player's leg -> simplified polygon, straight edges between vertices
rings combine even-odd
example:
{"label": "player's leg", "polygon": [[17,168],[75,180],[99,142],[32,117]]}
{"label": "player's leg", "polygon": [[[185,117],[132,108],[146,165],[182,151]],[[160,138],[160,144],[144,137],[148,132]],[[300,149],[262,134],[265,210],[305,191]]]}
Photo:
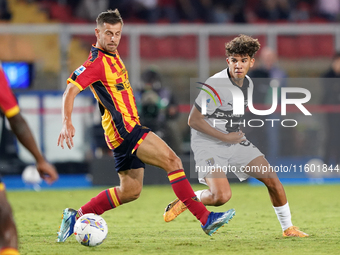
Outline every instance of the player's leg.
{"label": "player's leg", "polygon": [[[250,169],[249,174],[265,184],[268,190],[270,198],[277,216],[282,228],[284,236],[293,236],[304,237],[309,235],[297,229],[292,223],[290,210],[284,188],[277,175],[275,171],[271,169],[269,164],[267,160],[263,156],[259,156],[251,161],[247,166],[247,169]],[[258,171],[251,171],[251,169],[255,169]]]}
{"label": "player's leg", "polygon": [[[215,205],[222,204],[229,200],[231,196],[231,192],[228,180],[225,173],[220,166],[228,166],[228,156],[224,157],[229,154],[230,149],[225,146],[216,146],[216,144],[209,145],[192,147],[194,153],[196,165],[195,170],[198,175],[198,179],[200,183],[209,186],[209,189],[195,191],[197,198],[205,205]],[[176,199],[169,203],[165,209],[163,216],[166,222],[170,222],[187,209],[185,205],[178,199]]]}
{"label": "player's leg", "polygon": [[141,192],[143,187],[144,169],[145,168],[141,168],[137,169],[132,169],[127,171],[123,171],[119,172],[120,184],[120,185],[117,189],[117,195],[119,198],[122,204],[130,202],[135,200],[139,198]]}
{"label": "player's leg", "polygon": [[138,198],[142,189],[145,164],[136,156],[136,149],[140,143],[144,138],[149,130],[137,126],[134,130],[124,141],[121,145],[114,149],[115,169],[118,173],[120,180],[120,185],[117,187],[110,188],[103,191],[77,210],[66,208],[63,212],[61,225],[58,234],[57,242],[64,242],[69,236],[73,234],[73,227],[77,218],[88,213],[94,213],[100,215],[106,211],[115,208],[124,203],[132,201]]}
{"label": "player's leg", "polygon": [[100,215],[109,210],[115,208],[124,203],[127,203],[136,200],[139,196],[142,190],[143,184],[144,168],[140,168],[123,171],[119,171],[118,173],[120,180],[120,185],[116,187],[110,188],[101,192],[78,210],[79,217],[87,213],[94,213]]}
{"label": "player's leg", "polygon": [[6,197],[5,188],[4,184],[0,181],[0,254],[10,254],[12,255],[19,254],[18,250],[18,241],[17,232],[12,213],[12,210],[10,205]]}
{"label": "player's leg", "polygon": [[[166,143],[152,132],[150,132],[145,138],[138,148],[137,153],[137,157],[145,163],[162,168],[168,173],[169,180],[176,195],[188,208],[191,212],[202,224],[205,232],[210,235],[225,223],[226,223],[231,219],[234,214],[234,211],[227,213],[218,214],[209,212],[201,202],[199,202],[191,187],[191,186],[184,173],[182,163],[180,159]],[[206,223],[213,228],[208,227],[206,232]]]}
{"label": "player's leg", "polygon": [[200,220],[203,225],[206,223],[209,213],[203,204],[194,199],[196,197],[184,173],[182,163],[180,159],[166,143],[160,138],[152,132],[149,133],[141,144],[138,148],[137,153],[137,157],[145,163],[159,167],[163,169],[167,172],[170,182],[176,195],[180,200],[184,202],[191,212]]}
{"label": "player's leg", "polygon": [[[225,173],[220,168],[217,170],[215,170],[208,174],[204,179],[204,184],[208,185],[209,189],[194,191],[197,197],[204,205],[219,206],[225,204],[231,197],[231,191],[229,183]],[[167,206],[163,215],[165,221],[169,222],[173,220],[183,212],[187,209],[184,203],[179,200],[180,199],[176,199]]]}
{"label": "player's leg", "polygon": [[160,138],[155,134],[153,132],[149,132],[142,143],[140,145],[137,150],[137,157],[142,161],[147,164],[153,165],[159,167],[163,169],[168,173],[179,169],[183,169],[183,166],[181,160],[167,144]]}
{"label": "player's leg", "polygon": [[[246,168],[248,170],[247,172],[250,176],[254,177],[265,184],[268,190],[270,198],[274,207],[284,206],[287,202],[287,200],[284,188],[277,176],[276,172],[271,169],[269,164],[267,160],[263,156],[259,156],[251,161]],[[262,169],[259,168],[261,165]]]}
{"label": "player's leg", "polygon": [[215,206],[219,206],[224,204],[230,200],[232,194],[228,179],[227,178],[226,173],[224,173],[219,167],[219,170],[210,173],[206,176],[205,180],[207,184],[209,187],[209,189],[203,190],[200,193],[199,200],[205,205]]}
{"label": "player's leg", "polygon": [[144,168],[137,168],[139,169],[134,169],[122,171],[118,172],[120,180],[120,185],[116,187],[109,188],[101,192],[84,205],[77,210],[66,208],[63,212],[62,221],[58,235],[58,242],[64,242],[69,236],[73,234],[73,227],[77,219],[83,215],[89,213],[94,213],[100,215],[107,211],[115,208],[123,204],[123,203],[127,203],[137,199],[142,191],[143,184]]}

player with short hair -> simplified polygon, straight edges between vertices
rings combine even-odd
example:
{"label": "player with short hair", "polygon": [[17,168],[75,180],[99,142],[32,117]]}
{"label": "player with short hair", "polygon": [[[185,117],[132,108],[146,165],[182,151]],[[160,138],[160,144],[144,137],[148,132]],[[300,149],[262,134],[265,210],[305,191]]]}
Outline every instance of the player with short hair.
{"label": "player with short hair", "polygon": [[68,84],[63,96],[62,127],[57,144],[64,148],[63,142],[65,141],[70,150],[73,146],[73,137],[76,133],[71,120],[74,99],[79,92],[89,87],[97,100],[102,117],[102,125],[108,147],[114,151],[115,167],[120,179],[120,185],[103,191],[84,205],[78,211],[67,207],[63,212],[63,217],[58,236],[58,242],[64,242],[73,232],[73,227],[76,219],[87,213],[94,213],[100,215],[106,211],[117,207],[122,204],[130,202],[138,198],[142,189],[145,163],[159,167],[165,170],[176,196],[182,201],[201,223],[205,233],[210,235],[232,218],[235,213],[233,209],[223,213],[209,212],[202,203],[198,201],[184,173],[182,163],[179,158],[167,144],[146,127],[141,126],[132,89],[128,77],[128,73],[121,59],[117,50],[122,35],[123,21],[118,10],[102,12],[97,19],[97,26],[95,30],[97,41],[92,47],[88,60],[71,75],[67,82]]}
{"label": "player with short hair", "polygon": [[[254,56],[261,46],[258,40],[246,35],[240,35],[226,44],[226,51],[228,67],[208,79],[204,85],[218,96],[215,101],[208,99],[206,101],[202,100],[206,92],[201,91],[196,100],[189,116],[188,124],[191,128],[191,147],[193,151],[198,173],[199,182],[208,185],[209,189],[194,192],[198,198],[203,204],[217,206],[225,204],[231,197],[231,189],[225,171],[222,167],[229,166],[239,170],[234,173],[241,181],[245,180],[251,175],[266,185],[272,203],[283,231],[283,236],[294,236],[303,237],[308,236],[291,223],[291,214],[284,189],[274,170],[267,171],[270,167],[263,154],[252,144],[247,140],[238,123],[242,121],[242,115],[233,115],[233,97],[230,88],[243,93],[245,100],[245,109],[247,105],[247,87],[253,87],[253,83],[247,73],[255,61]],[[176,199],[165,208],[164,218],[166,222],[171,221],[187,208],[180,200]],[[206,108],[206,114],[202,115],[202,107]],[[252,171],[254,169],[260,171]]]}
{"label": "player with short hair", "polygon": [[[1,66],[1,61],[0,63],[0,113],[4,114],[8,120],[12,130],[18,139],[34,157],[36,161],[36,167],[41,177],[49,184],[58,179],[58,175],[54,167],[48,163],[40,152],[36,144],[32,134],[25,120],[20,113],[20,109],[14,96],[10,88],[7,80]],[[19,254],[18,249],[18,241],[17,232],[12,213],[12,209],[6,197],[5,185],[1,180],[1,175],[0,178],[0,255],[14,255]]]}

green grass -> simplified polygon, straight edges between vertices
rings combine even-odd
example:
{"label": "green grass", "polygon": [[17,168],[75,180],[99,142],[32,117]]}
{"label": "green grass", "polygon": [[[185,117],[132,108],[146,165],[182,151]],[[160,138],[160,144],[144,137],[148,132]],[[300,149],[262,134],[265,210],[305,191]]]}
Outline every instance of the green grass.
{"label": "green grass", "polygon": [[[286,191],[291,208],[293,223],[309,234],[310,238],[283,238],[280,226],[270,202],[265,186],[249,186],[245,184],[232,184],[233,198],[225,205],[217,208],[207,207],[214,211],[224,211],[230,208],[236,208],[236,216],[231,222],[211,237],[207,236],[201,229],[198,221],[187,210],[173,222],[165,223],[162,216],[164,208],[174,197],[170,186],[146,186],[138,200],[104,213],[103,216],[108,224],[109,230],[108,237],[102,245],[92,248],[81,246],[72,235],[65,243],[56,243],[56,235],[60,222],[62,210],[67,207],[78,208],[103,189],[97,188],[81,190],[44,191],[40,192],[26,191],[8,191],[8,197],[13,208],[19,233],[20,245],[20,251],[22,255],[27,254],[74,254],[91,255],[102,254],[232,254],[339,254],[340,246],[340,212],[339,185],[319,186],[285,186]],[[205,188],[201,185],[196,185],[195,190]]]}

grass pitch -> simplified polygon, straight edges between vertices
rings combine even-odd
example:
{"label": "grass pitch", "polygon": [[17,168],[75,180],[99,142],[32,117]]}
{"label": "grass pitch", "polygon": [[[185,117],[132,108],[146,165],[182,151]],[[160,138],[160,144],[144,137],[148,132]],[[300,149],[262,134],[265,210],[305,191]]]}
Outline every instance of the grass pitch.
{"label": "grass pitch", "polygon": [[[81,190],[33,191],[8,191],[8,197],[13,208],[19,234],[21,254],[53,254],[57,255],[80,254],[84,255],[109,254],[234,254],[340,254],[340,212],[339,185],[295,186],[285,186],[292,214],[293,223],[311,236],[307,238],[283,238],[280,226],[270,202],[265,186],[250,186],[246,184],[232,184],[233,197],[226,205],[219,207],[207,207],[213,211],[225,211],[234,207],[237,213],[233,220],[211,237],[207,236],[201,229],[199,222],[187,211],[172,222],[165,223],[162,216],[165,206],[175,198],[170,186],[145,186],[140,198],[136,201],[121,206],[102,215],[108,224],[109,232],[107,238],[102,245],[95,247],[86,247],[79,244],[72,235],[63,243],[56,243],[56,237],[61,218],[62,210],[67,207],[78,208],[100,192],[104,188],[97,188]],[[194,190],[203,189],[204,185],[195,185]]]}

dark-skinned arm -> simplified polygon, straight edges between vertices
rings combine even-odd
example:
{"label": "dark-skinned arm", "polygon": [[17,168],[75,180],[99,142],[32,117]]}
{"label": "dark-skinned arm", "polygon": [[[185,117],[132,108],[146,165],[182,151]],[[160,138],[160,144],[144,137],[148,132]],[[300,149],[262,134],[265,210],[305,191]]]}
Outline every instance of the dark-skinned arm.
{"label": "dark-skinned arm", "polygon": [[20,143],[32,154],[36,161],[36,166],[38,171],[40,175],[47,183],[51,184],[58,179],[58,174],[54,166],[53,166],[46,161],[40,151],[37,145],[30,129],[26,121],[22,116],[20,112],[12,117],[8,118],[11,128],[13,132],[16,136]]}

